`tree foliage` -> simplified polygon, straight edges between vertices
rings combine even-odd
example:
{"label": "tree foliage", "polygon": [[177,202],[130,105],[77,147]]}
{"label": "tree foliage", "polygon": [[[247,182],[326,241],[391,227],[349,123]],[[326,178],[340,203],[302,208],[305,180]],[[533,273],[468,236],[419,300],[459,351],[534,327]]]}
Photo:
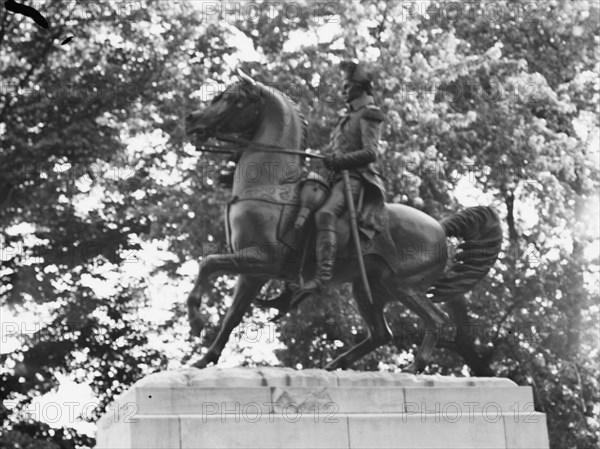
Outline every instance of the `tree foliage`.
{"label": "tree foliage", "polygon": [[[17,318],[3,321],[3,328],[18,329],[20,345],[2,351],[2,443],[8,447],[86,447],[94,440],[72,429],[55,429],[20,412],[34,400],[58,387],[58,374],[91,386],[100,403],[90,420],[96,420],[119,392],[150,372],[183,365],[211,339],[231,299],[231,277],[218,278],[203,311],[209,322],[203,341],[188,338],[182,301],[194,273],[181,270],[202,258],[207,246],[224,246],[222,207],[229,194],[214,183],[221,158],[196,152],[185,136],[184,117],[232,79],[232,70],[240,60],[253,76],[286,92],[299,103],[310,124],[309,146],[317,149],[325,146],[341,105],[337,92],[340,81],[337,61],[352,56],[364,61],[375,76],[377,99],[386,116],[380,164],[386,178],[390,201],[405,202],[441,219],[459,210],[467,202],[491,205],[501,212],[507,238],[498,264],[466,299],[478,356],[457,353],[450,339],[443,340],[429,371],[458,376],[484,367],[534,389],[536,409],[547,414],[552,448],[594,447],[598,442],[600,389],[598,383],[598,255],[589,249],[598,242],[597,208],[598,192],[599,9],[594,3],[553,0],[538,2],[449,2],[432,3],[351,1],[327,2],[327,6],[301,1],[292,11],[287,3],[255,2],[259,9],[208,9],[192,2],[143,1],[130,5],[58,1],[42,3],[51,26],[48,31],[3,10],[0,16],[0,250],[1,310]],[[284,366],[321,367],[366,335],[347,286],[320,303],[306,303],[279,323],[277,358]],[[379,349],[355,366],[367,370],[397,370],[407,363],[420,340],[415,317],[394,303],[386,310],[396,343]],[[241,364],[269,363],[237,339],[227,347]],[[144,313],[158,302],[165,319],[157,320]],[[262,323],[266,314],[254,310],[245,323]],[[34,330],[22,332],[28,321],[21,317],[34,316]],[[69,45],[60,45],[68,33],[75,37]],[[254,59],[240,45],[253,47]],[[180,298],[162,298],[177,291]]]}

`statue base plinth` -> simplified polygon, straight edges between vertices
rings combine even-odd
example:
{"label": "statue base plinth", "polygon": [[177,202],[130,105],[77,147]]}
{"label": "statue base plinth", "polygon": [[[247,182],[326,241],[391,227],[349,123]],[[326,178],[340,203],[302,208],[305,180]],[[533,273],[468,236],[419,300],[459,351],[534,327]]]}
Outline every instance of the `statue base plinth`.
{"label": "statue base plinth", "polygon": [[458,448],[536,448],[549,448],[545,415],[534,411],[531,388],[518,386],[506,378],[459,378],[374,372],[305,370],[299,371],[287,368],[241,368],[225,369],[214,367],[202,370],[191,369],[153,374],[135,383],[98,422],[97,449],[126,448],[148,449],[223,448]]}

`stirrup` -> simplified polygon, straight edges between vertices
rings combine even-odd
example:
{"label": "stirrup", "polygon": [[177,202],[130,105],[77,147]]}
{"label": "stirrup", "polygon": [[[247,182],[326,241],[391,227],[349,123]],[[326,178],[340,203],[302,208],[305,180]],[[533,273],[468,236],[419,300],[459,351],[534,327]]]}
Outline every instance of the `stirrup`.
{"label": "stirrup", "polygon": [[288,305],[279,309],[279,311],[275,317],[269,320],[269,322],[276,322],[284,316],[289,312],[298,307],[301,302],[308,298],[312,296],[319,296],[322,292],[322,288],[309,289],[305,289],[301,288],[299,284],[293,284],[289,285],[294,291]]}
{"label": "stirrup", "polygon": [[[319,297],[330,292],[326,284],[315,280],[311,280],[305,284],[303,288],[299,287],[293,295],[290,305],[290,309],[296,308],[302,301],[312,296]],[[308,288],[304,287],[308,284],[312,284],[314,285]]]}

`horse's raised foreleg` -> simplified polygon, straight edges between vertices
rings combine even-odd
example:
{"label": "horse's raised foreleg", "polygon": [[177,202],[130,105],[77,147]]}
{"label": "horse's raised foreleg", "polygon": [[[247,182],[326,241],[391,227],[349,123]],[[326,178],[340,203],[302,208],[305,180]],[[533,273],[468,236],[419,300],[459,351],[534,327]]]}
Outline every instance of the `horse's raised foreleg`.
{"label": "horse's raised foreleg", "polygon": [[373,282],[371,287],[374,304],[371,304],[360,280],[353,282],[353,293],[360,313],[368,329],[368,334],[367,338],[328,364],[324,369],[331,370],[339,368],[346,369],[350,367],[353,363],[391,340],[392,334],[386,321],[384,313],[384,308],[387,301],[386,292],[380,288],[378,283]]}
{"label": "horse's raised foreleg", "polygon": [[264,279],[259,279],[245,275],[240,275],[237,282],[231,307],[228,310],[224,318],[217,336],[214,342],[212,343],[207,352],[199,362],[193,364],[194,367],[203,368],[212,363],[217,363],[223,350],[229,339],[231,333],[240,322],[265,281]]}
{"label": "horse's raised foreleg", "polygon": [[213,275],[222,273],[257,275],[276,275],[279,268],[276,262],[268,253],[257,250],[253,251],[241,252],[230,254],[223,254],[209,255],[201,262],[198,276],[194,286],[187,299],[188,315],[192,335],[199,337],[203,328],[203,323],[199,311],[203,296],[210,288],[209,280]]}
{"label": "horse's raised foreleg", "polygon": [[446,323],[449,318],[447,314],[428,299],[425,294],[419,294],[415,293],[413,294],[403,295],[399,298],[401,302],[418,315],[423,321],[425,325],[425,335],[412,364],[405,368],[403,372],[416,373],[422,372],[425,369],[436,346],[439,329]]}

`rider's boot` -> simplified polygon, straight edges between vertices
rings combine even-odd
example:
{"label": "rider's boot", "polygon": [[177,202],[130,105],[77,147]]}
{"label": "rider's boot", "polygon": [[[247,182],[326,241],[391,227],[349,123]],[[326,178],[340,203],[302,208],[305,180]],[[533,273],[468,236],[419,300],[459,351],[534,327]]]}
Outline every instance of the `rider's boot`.
{"label": "rider's boot", "polygon": [[336,217],[334,213],[326,212],[319,212],[317,218],[317,232],[316,245],[317,265],[314,278],[304,284],[302,289],[295,295],[292,301],[292,306],[297,305],[299,301],[310,295],[318,295],[324,293],[327,289],[328,284],[331,279],[335,262],[337,245]]}

